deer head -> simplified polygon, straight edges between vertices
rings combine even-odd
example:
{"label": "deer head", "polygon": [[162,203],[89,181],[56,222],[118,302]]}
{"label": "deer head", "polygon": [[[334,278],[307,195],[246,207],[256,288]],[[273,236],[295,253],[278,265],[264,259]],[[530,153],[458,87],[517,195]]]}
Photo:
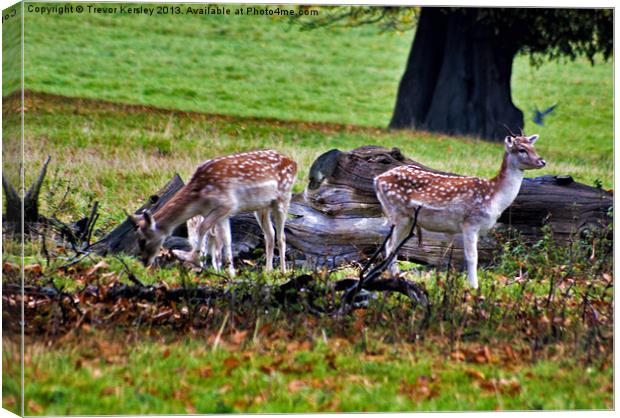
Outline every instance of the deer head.
{"label": "deer head", "polygon": [[338,159],[342,152],[337,149],[333,149],[319,156],[312,165],[309,172],[309,180],[308,189],[315,190],[319,188],[321,184],[325,179],[333,174],[338,163]]}
{"label": "deer head", "polygon": [[526,136],[506,136],[505,141],[505,148],[508,158],[508,162],[511,167],[521,170],[539,169],[546,165],[546,161],[538,155],[534,147],[534,143],[538,140],[539,136],[536,134],[528,137]]}
{"label": "deer head", "polygon": [[137,240],[139,249],[139,260],[146,266],[150,265],[158,254],[161,247],[165,241],[166,235],[163,231],[158,230],[156,223],[152,215],[149,211],[144,211],[141,216],[132,215],[128,215],[128,219],[132,224],[136,230],[138,236]]}

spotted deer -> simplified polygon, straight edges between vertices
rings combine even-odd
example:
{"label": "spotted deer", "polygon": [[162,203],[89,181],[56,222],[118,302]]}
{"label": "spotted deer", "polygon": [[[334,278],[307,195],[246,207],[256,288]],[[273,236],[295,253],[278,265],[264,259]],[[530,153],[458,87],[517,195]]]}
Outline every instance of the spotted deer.
{"label": "spotted deer", "polygon": [[[477,273],[477,244],[478,238],[492,228],[504,210],[510,206],[519,192],[525,170],[543,168],[547,162],[539,156],[533,146],[539,135],[522,136],[506,136],[505,141],[505,151],[500,171],[493,179],[487,179],[440,172],[415,164],[397,167],[375,177],[374,182],[375,191],[385,216],[394,227],[392,234],[386,244],[386,257],[410,233],[414,220],[414,211],[420,207],[417,220],[417,234],[421,233],[419,227],[432,231],[454,234],[463,233],[464,252],[470,285],[474,288],[478,288]],[[393,274],[398,274],[398,267],[393,263],[390,268]]]}
{"label": "spotted deer", "polygon": [[[163,206],[153,213],[146,211],[140,216],[131,215],[130,219],[137,230],[141,262],[149,266],[158,254],[165,239],[171,234],[175,227],[198,215],[205,217],[198,228],[197,243],[203,242],[206,233],[216,225],[222,240],[225,260],[228,265],[228,271],[231,276],[235,274],[232,257],[231,235],[229,217],[240,212],[253,211],[265,237],[266,255],[266,270],[270,272],[273,268],[274,242],[275,238],[270,215],[273,215],[280,254],[280,270],[286,272],[285,254],[286,248],[284,226],[291,198],[291,189],[296,177],[297,163],[273,150],[260,150],[225,156],[208,160],[198,167],[189,182],[181,189]],[[192,250],[199,251],[200,245]]]}
{"label": "spotted deer", "polygon": [[217,271],[221,270],[223,246],[223,237],[225,233],[225,228],[227,228],[227,221],[219,222],[206,232],[206,238],[201,241],[199,237],[199,230],[205,218],[201,214],[187,220],[188,240],[192,247],[192,251],[173,250],[173,254],[183,261],[188,261],[197,265],[201,265],[203,256],[211,255],[211,266]]}

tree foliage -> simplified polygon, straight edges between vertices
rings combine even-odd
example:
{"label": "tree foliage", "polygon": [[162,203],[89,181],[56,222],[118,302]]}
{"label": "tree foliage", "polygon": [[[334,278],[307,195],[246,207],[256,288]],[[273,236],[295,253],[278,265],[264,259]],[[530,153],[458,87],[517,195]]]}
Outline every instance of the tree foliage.
{"label": "tree foliage", "polygon": [[420,8],[416,7],[376,6],[298,6],[298,8],[303,10],[310,9],[319,9],[321,13],[317,16],[303,16],[299,14],[292,17],[292,21],[300,25],[302,30],[310,30],[325,27],[353,27],[371,24],[376,24],[383,30],[389,30],[406,31],[415,28]]}

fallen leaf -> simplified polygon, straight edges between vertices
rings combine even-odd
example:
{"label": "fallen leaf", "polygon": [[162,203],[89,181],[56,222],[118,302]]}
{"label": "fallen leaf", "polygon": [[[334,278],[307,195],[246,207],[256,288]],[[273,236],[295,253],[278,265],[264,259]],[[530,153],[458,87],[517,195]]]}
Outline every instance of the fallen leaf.
{"label": "fallen leaf", "polygon": [[228,384],[224,384],[218,391],[220,394],[224,394],[228,392],[232,389],[232,385],[227,383]]}
{"label": "fallen leaf", "polygon": [[288,390],[293,393],[297,392],[306,386],[305,382],[304,382],[300,380],[293,380],[288,383]]}
{"label": "fallen leaf", "polygon": [[212,376],[213,374],[211,367],[207,366],[203,366],[198,372],[199,376],[203,378],[208,378]]}
{"label": "fallen leaf", "polygon": [[493,379],[489,379],[487,380],[483,380],[479,382],[478,383],[481,388],[490,391],[495,391],[496,389],[495,380]]}
{"label": "fallen leaf", "polygon": [[491,351],[489,347],[485,345],[482,350],[482,352],[488,362],[491,362],[492,360],[492,356]]}
{"label": "fallen leaf", "polygon": [[110,386],[103,388],[100,392],[100,396],[108,396],[113,395],[117,392],[117,388],[116,388],[112,386]]}
{"label": "fallen leaf", "polygon": [[296,351],[299,347],[299,343],[296,341],[292,341],[286,345],[286,351],[289,353]]}
{"label": "fallen leaf", "polygon": [[508,380],[503,378],[498,381],[501,392],[510,396],[515,396],[520,392],[521,388],[520,383],[515,378]]}
{"label": "fallen leaf", "polygon": [[416,380],[415,384],[409,384],[403,380],[400,386],[400,392],[415,401],[419,401],[434,398],[439,394],[434,384],[430,385],[433,378],[425,375],[420,375]]}
{"label": "fallen leaf", "polygon": [[484,374],[481,372],[477,370],[473,369],[466,369],[465,372],[467,375],[475,379],[482,380],[486,379],[485,378]]}
{"label": "fallen leaf", "polygon": [[12,272],[19,271],[20,267],[19,265],[9,262],[5,262],[3,263],[3,267],[2,269],[4,273],[8,273]]}
{"label": "fallen leaf", "polygon": [[262,372],[268,375],[270,375],[275,372],[276,368],[271,365],[261,365],[259,368]]}
{"label": "fallen leaf", "polygon": [[15,396],[12,395],[8,396],[2,397],[6,406],[10,407],[14,407],[16,404],[16,400]]}
{"label": "fallen leaf", "polygon": [[492,356],[491,351],[488,346],[485,346],[477,352],[473,357],[473,361],[478,364],[489,363],[492,361]]}
{"label": "fallen leaf", "polygon": [[36,403],[33,399],[29,399],[27,403],[27,404],[29,411],[27,412],[32,412],[36,414],[41,414],[39,413],[43,412],[43,407]]}
{"label": "fallen leaf", "polygon": [[25,266],[24,267],[24,271],[25,273],[29,273],[37,276],[42,274],[42,268],[40,264],[30,264]]}
{"label": "fallen leaf", "polygon": [[226,375],[230,375],[235,368],[240,364],[240,362],[237,358],[233,357],[229,357],[225,359],[223,363],[225,368],[225,373]]}
{"label": "fallen leaf", "polygon": [[260,393],[254,397],[253,401],[255,404],[259,404],[264,402],[266,399],[265,395],[262,392]]}
{"label": "fallen leaf", "polygon": [[245,331],[238,331],[233,334],[229,337],[230,342],[236,345],[240,345],[246,338],[248,332],[247,330]]}
{"label": "fallen leaf", "polygon": [[512,360],[516,360],[516,356],[513,349],[509,346],[506,346],[504,349],[505,352],[507,357]]}
{"label": "fallen leaf", "polygon": [[479,353],[475,355],[473,359],[475,363],[482,364],[487,362],[487,358],[484,355],[484,354]]}
{"label": "fallen leaf", "polygon": [[86,271],[86,276],[89,277],[93,275],[94,273],[103,268],[107,268],[110,266],[103,260],[97,263],[97,264]]}

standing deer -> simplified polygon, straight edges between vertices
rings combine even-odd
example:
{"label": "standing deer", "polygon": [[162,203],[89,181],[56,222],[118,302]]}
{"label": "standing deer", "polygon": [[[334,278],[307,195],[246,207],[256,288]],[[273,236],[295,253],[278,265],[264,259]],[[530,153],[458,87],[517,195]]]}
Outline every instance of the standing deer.
{"label": "standing deer", "polygon": [[[417,227],[418,238],[421,242],[420,227],[433,231],[455,234],[463,233],[464,251],[470,285],[474,288],[478,288],[477,273],[477,242],[480,234],[486,234],[494,225],[504,210],[510,206],[518,194],[525,170],[542,168],[547,163],[537,153],[533,146],[539,135],[525,136],[512,136],[505,137],[505,153],[499,173],[491,180],[440,172],[417,165],[398,166],[374,178],[375,190],[385,216],[395,227],[385,247],[387,257],[410,232],[414,221],[414,209],[422,207],[418,214]],[[391,266],[392,274],[399,273],[395,261]]]}
{"label": "standing deer", "polygon": [[[146,265],[151,264],[158,253],[164,241],[178,225],[197,215],[204,217],[198,229],[197,242],[202,243],[206,233],[218,224],[216,231],[220,229],[225,258],[230,276],[235,274],[232,257],[231,235],[229,217],[239,212],[253,211],[265,237],[266,253],[266,271],[273,270],[274,234],[270,214],[273,214],[280,255],[280,267],[282,272],[286,272],[285,253],[286,248],[284,226],[291,198],[291,191],[296,175],[297,163],[273,150],[261,150],[230,155],[209,160],[199,166],[188,183],[181,189],[164,205],[152,214],[147,210],[139,217],[131,215],[130,219],[138,231],[138,243],[142,262]],[[200,245],[192,250],[199,251]]]}
{"label": "standing deer", "polygon": [[188,261],[198,265],[202,264],[201,260],[205,255],[210,255],[212,267],[219,272],[221,268],[223,245],[223,239],[227,225],[226,221],[218,223],[206,232],[206,239],[199,240],[199,230],[205,218],[201,214],[187,220],[188,240],[192,247],[192,251],[173,250],[173,254],[183,261]]}

